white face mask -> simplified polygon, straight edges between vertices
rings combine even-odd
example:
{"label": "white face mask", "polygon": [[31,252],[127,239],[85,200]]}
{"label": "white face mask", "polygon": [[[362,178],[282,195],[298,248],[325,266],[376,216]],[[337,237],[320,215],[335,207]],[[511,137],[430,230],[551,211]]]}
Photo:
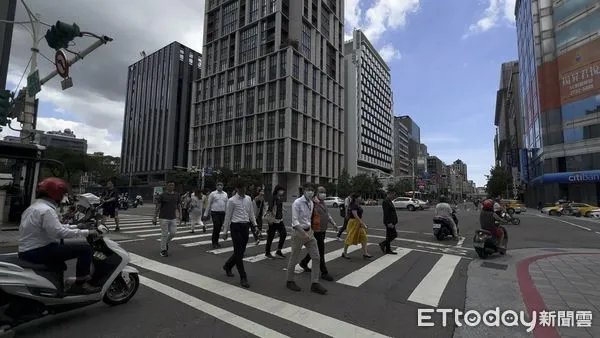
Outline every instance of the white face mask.
{"label": "white face mask", "polygon": [[324,200],[326,197],[326,193],[319,193],[318,196],[320,200]]}

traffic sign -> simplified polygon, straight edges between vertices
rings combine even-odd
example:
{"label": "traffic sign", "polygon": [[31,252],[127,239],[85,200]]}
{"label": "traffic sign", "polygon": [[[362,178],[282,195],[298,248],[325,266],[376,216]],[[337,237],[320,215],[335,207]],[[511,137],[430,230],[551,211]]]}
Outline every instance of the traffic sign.
{"label": "traffic sign", "polygon": [[27,93],[29,97],[34,97],[35,95],[41,91],[41,87],[39,74],[39,70],[36,70],[34,73],[30,74],[27,78]]}
{"label": "traffic sign", "polygon": [[213,169],[212,167],[208,167],[204,169],[204,175],[207,176],[212,176]]}
{"label": "traffic sign", "polygon": [[59,75],[64,78],[67,78],[69,75],[69,65],[66,54],[65,53],[62,49],[58,49],[55,55],[55,62],[56,70]]}

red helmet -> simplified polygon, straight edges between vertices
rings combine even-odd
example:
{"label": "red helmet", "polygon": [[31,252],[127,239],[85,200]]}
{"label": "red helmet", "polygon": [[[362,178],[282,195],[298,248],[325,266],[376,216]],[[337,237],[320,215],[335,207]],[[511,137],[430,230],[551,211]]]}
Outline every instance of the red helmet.
{"label": "red helmet", "polygon": [[67,185],[65,181],[59,178],[55,177],[50,177],[41,181],[38,185],[36,191],[37,194],[44,193],[50,197],[53,201],[60,202],[63,197],[68,191]]}
{"label": "red helmet", "polygon": [[482,202],[482,208],[485,210],[493,210],[494,205],[494,201],[490,199],[487,199]]}

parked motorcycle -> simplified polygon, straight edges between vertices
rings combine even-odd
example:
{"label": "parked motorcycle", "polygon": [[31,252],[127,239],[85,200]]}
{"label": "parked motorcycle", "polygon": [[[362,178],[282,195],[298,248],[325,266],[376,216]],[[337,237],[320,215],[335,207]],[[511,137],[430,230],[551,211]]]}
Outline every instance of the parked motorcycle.
{"label": "parked motorcycle", "polygon": [[127,210],[129,207],[129,202],[127,197],[120,197],[118,200],[118,209],[123,210]]}
{"label": "parked motorcycle", "polygon": [[510,223],[514,225],[519,225],[520,223],[520,218],[517,217],[506,212],[503,212],[502,214],[502,218],[508,223]]}
{"label": "parked motorcycle", "polygon": [[566,206],[568,207],[563,207],[559,209],[560,215],[570,216],[581,217],[582,215],[578,208],[570,207],[572,206]]}
{"label": "parked motorcycle", "polygon": [[109,230],[104,226],[100,225],[101,215],[101,204],[95,205],[82,195],[78,196],[76,217],[80,217],[77,223],[80,228],[95,229],[102,235],[95,238],[88,237],[87,241],[93,247],[93,274],[89,283],[94,286],[102,287],[98,293],[86,295],[69,293],[70,286],[74,284],[74,278],[64,279],[64,273],[67,267],[64,263],[54,266],[35,264],[19,259],[17,254],[4,256],[0,256],[0,334],[27,322],[49,315],[56,314],[90,305],[97,302],[102,301],[110,305],[117,305],[126,303],[134,296],[139,287],[139,273],[137,269],[128,265],[130,261],[128,252],[123,249],[119,244],[104,236]]}
{"label": "parked motorcycle", "polygon": [[[445,239],[449,236],[452,236],[452,227],[449,221],[444,218],[440,217],[434,217],[433,222],[433,234],[436,239],[440,241]],[[456,210],[453,208],[452,217],[457,227],[457,235],[459,234],[458,219],[456,215]]]}
{"label": "parked motorcycle", "polygon": [[508,241],[508,234],[505,227],[501,226],[500,227],[504,232],[503,244],[501,249],[498,245],[498,241],[493,234],[489,231],[484,229],[480,229],[476,231],[474,236],[473,241],[474,248],[480,258],[485,259],[490,255],[496,253],[505,254]]}

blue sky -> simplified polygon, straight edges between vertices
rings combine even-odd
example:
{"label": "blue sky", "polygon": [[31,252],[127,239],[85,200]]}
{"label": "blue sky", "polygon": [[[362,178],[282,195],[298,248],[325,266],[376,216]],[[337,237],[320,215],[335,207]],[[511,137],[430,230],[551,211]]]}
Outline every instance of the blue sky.
{"label": "blue sky", "polygon": [[[485,183],[485,177],[494,161],[493,137],[495,132],[494,121],[496,92],[498,88],[501,63],[517,59],[515,27],[505,16],[502,1],[482,2],[462,0],[451,1],[421,0],[417,11],[407,16],[405,26],[385,31],[375,44],[379,48],[391,43],[399,52],[401,57],[392,59],[388,63],[391,69],[394,93],[394,115],[410,115],[420,127],[422,142],[427,145],[430,155],[436,155],[448,164],[459,158],[467,163],[469,177],[482,187]],[[360,7],[363,12],[374,6],[374,1],[360,1]]]}
{"label": "blue sky", "polygon": [[[349,38],[353,27],[361,28],[392,69],[395,115],[410,115],[421,128],[421,139],[428,147],[429,153],[449,163],[459,158],[467,163],[469,177],[482,187],[493,161],[494,113],[501,63],[517,59],[513,0],[345,0],[346,37]],[[100,3],[71,0],[57,0],[51,3],[38,2],[35,9],[48,18],[58,18],[64,21],[84,23],[88,30],[107,34],[116,38],[109,45],[100,48],[70,70],[75,87],[61,91],[58,79],[53,79],[38,95],[41,103],[38,130],[72,129],[76,135],[87,139],[89,152],[99,151],[120,156],[126,73],[127,66],[139,60],[141,50],[152,52],[173,41],[179,41],[196,50],[202,50],[202,38],[204,6],[202,1],[172,0],[167,8],[161,0],[146,0],[149,4],[141,8],[134,3],[111,0]],[[15,89],[28,62],[31,37],[18,26],[14,34],[7,82],[10,90]],[[54,66],[39,57],[40,74],[48,74]],[[42,42],[41,53],[52,56],[53,52]],[[17,20],[26,19],[23,10],[18,5]],[[118,14],[109,9],[117,5],[123,7]],[[147,26],[147,17],[154,17],[153,25]],[[5,128],[0,136],[14,133]],[[91,42],[80,41],[82,46]]]}

